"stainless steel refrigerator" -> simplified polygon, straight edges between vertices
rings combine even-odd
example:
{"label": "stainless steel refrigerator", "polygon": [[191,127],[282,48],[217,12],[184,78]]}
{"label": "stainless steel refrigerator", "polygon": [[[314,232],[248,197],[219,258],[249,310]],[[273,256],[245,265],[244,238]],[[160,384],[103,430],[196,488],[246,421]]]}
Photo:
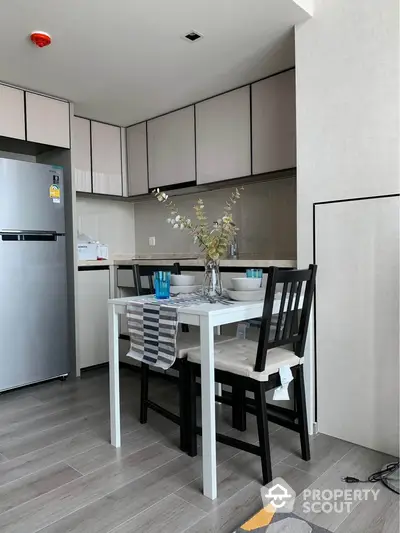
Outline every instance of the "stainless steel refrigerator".
{"label": "stainless steel refrigerator", "polygon": [[6,390],[68,374],[70,370],[68,339],[68,318],[63,169],[59,167],[23,162],[7,159],[0,159],[0,370],[0,391]]}

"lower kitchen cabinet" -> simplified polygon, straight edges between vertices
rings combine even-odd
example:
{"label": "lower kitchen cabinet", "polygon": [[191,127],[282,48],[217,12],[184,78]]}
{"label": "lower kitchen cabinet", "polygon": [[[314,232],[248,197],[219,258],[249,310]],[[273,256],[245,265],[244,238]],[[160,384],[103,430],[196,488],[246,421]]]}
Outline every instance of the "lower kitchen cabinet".
{"label": "lower kitchen cabinet", "polygon": [[87,271],[83,270],[78,272],[77,291],[77,346],[80,363],[80,369],[107,362],[108,358],[108,328],[107,301],[109,298],[109,271],[97,269]]}

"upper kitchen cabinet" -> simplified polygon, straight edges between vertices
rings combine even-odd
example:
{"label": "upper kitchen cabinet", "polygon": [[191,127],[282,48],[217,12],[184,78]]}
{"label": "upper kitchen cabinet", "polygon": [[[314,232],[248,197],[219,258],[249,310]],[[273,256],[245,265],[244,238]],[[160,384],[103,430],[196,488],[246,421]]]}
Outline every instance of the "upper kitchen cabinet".
{"label": "upper kitchen cabinet", "polygon": [[134,196],[148,193],[148,175],[147,152],[146,123],[141,123],[127,128],[127,153],[128,175],[128,196]]}
{"label": "upper kitchen cabinet", "polygon": [[90,120],[78,117],[73,117],[72,128],[72,138],[73,160],[75,183],[75,190],[81,192],[92,192],[91,156],[91,150],[90,146],[91,140],[91,132]]}
{"label": "upper kitchen cabinet", "polygon": [[121,130],[119,127],[93,121],[91,122],[92,159],[93,193],[122,196],[122,169]]}
{"label": "upper kitchen cabinet", "polygon": [[296,106],[295,83],[295,71],[291,70],[252,84],[252,138],[253,160],[253,174],[259,174],[296,167]]}
{"label": "upper kitchen cabinet", "polygon": [[197,183],[202,184],[251,175],[250,108],[250,88],[247,86],[196,104],[196,136],[197,158]]}
{"label": "upper kitchen cabinet", "polygon": [[70,148],[70,118],[69,103],[67,102],[48,97],[33,93],[26,92],[26,114],[27,140],[38,143],[65,148]]}
{"label": "upper kitchen cabinet", "polygon": [[194,106],[188,107],[152,120],[147,122],[148,133],[149,188],[151,188],[181,184],[195,181],[195,141],[194,118]]}
{"label": "upper kitchen cabinet", "polygon": [[0,85],[0,136],[25,140],[25,124],[24,101],[24,93],[22,90],[2,85]]}

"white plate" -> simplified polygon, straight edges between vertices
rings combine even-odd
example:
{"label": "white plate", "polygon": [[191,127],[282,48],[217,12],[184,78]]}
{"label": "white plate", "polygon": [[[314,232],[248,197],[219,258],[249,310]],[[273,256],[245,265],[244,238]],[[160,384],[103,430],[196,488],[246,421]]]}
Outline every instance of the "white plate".
{"label": "white plate", "polygon": [[238,291],[231,289],[227,289],[227,293],[229,297],[233,300],[240,301],[260,301],[264,299],[265,295],[265,290],[263,289],[247,291]]}
{"label": "white plate", "polygon": [[178,286],[172,286],[171,284],[170,289],[170,293],[173,294],[185,294],[195,292],[201,287],[199,285],[195,285],[183,286],[184,285]]}

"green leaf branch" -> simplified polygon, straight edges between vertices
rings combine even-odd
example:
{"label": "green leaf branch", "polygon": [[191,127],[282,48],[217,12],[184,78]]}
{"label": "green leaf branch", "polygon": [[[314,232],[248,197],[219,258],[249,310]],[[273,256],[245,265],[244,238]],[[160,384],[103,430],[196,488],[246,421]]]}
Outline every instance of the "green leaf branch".
{"label": "green leaf branch", "polygon": [[239,190],[237,187],[231,194],[225,204],[222,217],[211,223],[209,221],[206,213],[204,201],[200,197],[193,207],[195,215],[195,220],[180,214],[178,209],[174,202],[169,199],[168,194],[157,189],[153,190],[153,194],[159,202],[164,204],[170,210],[170,216],[166,221],[171,225],[173,229],[187,230],[199,246],[206,256],[206,261],[212,260],[217,262],[226,252],[229,245],[234,239],[239,229],[236,225],[233,220],[232,208],[240,198],[240,191],[243,187]]}

